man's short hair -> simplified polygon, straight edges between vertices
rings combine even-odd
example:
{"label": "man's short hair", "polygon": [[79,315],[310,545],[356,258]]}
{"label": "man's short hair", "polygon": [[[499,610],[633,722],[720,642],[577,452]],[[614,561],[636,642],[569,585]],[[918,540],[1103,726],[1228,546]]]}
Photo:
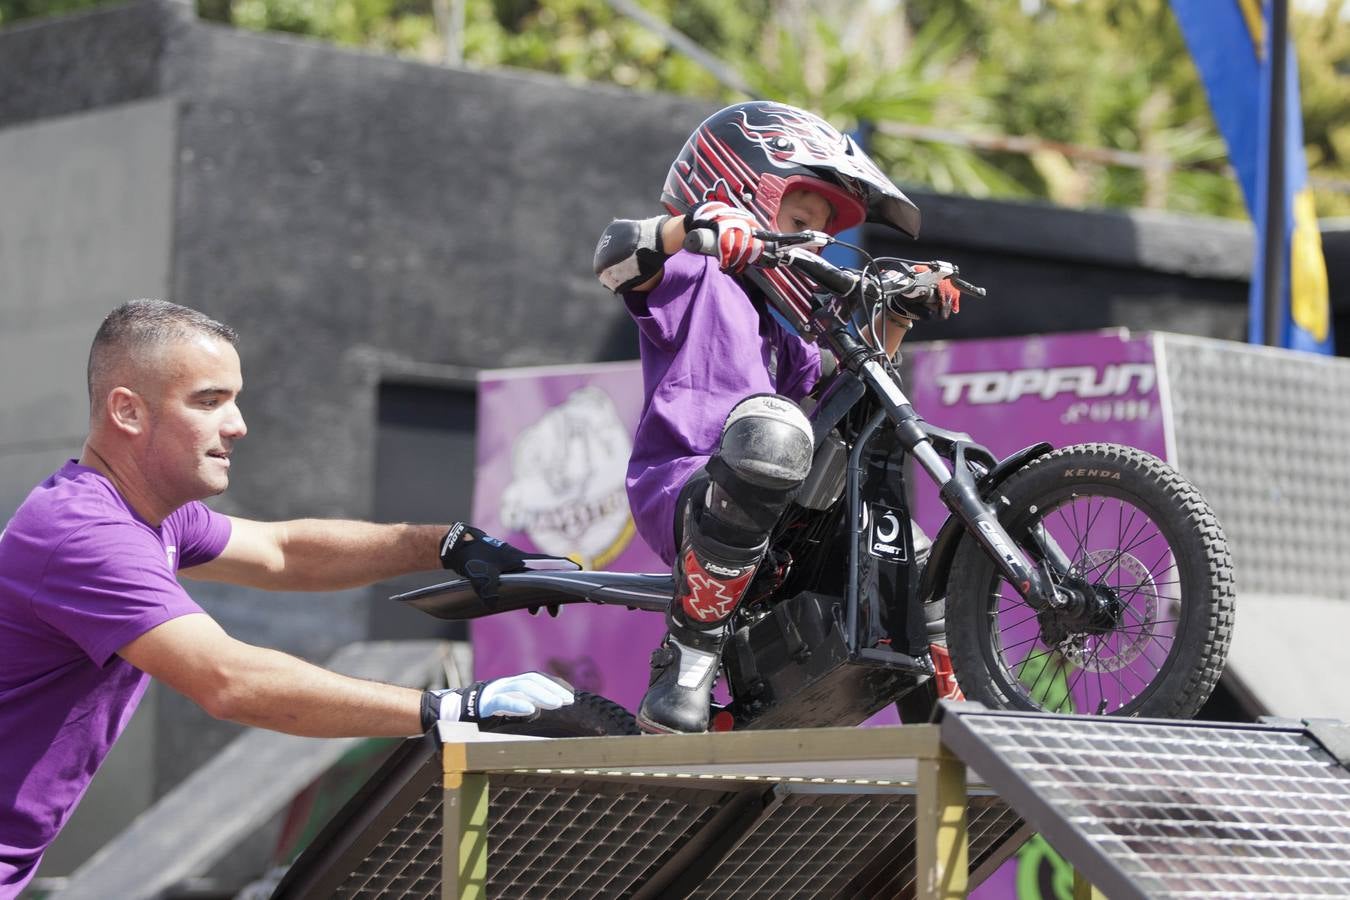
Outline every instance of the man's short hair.
{"label": "man's short hair", "polygon": [[87,380],[91,406],[95,403],[95,392],[123,360],[150,352],[171,342],[202,334],[222,340],[232,345],[237,344],[238,336],[234,329],[195,310],[166,301],[153,299],[136,299],[120,305],[105,317],[93,340],[88,361]]}

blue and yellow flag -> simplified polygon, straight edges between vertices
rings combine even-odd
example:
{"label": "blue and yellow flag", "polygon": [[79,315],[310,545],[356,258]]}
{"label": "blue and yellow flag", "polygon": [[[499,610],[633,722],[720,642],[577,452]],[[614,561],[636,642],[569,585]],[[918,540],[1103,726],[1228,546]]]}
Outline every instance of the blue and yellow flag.
{"label": "blue and yellow flag", "polygon": [[[1265,344],[1264,280],[1265,267],[1263,238],[1267,214],[1267,159],[1270,109],[1269,3],[1258,0],[1170,0],[1173,9],[1203,81],[1217,125],[1224,137],[1258,236],[1251,284],[1249,342]],[[1326,354],[1333,353],[1327,274],[1303,149],[1301,111],[1296,60],[1291,44],[1286,55],[1285,208],[1275,214],[1283,216],[1287,268],[1281,280],[1281,330],[1276,345]]]}

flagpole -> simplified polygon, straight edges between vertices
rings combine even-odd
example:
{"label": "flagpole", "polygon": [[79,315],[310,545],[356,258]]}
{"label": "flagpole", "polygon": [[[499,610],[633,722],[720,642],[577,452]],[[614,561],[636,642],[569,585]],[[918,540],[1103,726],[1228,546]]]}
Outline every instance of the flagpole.
{"label": "flagpole", "polygon": [[1266,192],[1265,204],[1263,280],[1264,343],[1269,346],[1281,346],[1284,317],[1284,281],[1286,272],[1287,222],[1285,141],[1286,137],[1287,67],[1287,0],[1272,0],[1270,20],[1270,77]]}

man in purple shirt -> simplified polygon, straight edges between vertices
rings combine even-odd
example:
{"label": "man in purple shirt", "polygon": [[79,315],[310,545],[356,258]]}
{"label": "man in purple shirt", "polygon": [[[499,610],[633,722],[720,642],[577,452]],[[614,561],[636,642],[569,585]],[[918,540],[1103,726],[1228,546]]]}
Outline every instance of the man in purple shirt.
{"label": "man in purple shirt", "polygon": [[[811,426],[797,404],[814,388],[821,371],[820,351],[778,320],[801,326],[815,286],[792,269],[753,266],[765,250],[756,230],[838,232],[870,220],[915,235],[919,211],[852,141],[813,114],[782,104],[759,101],[735,105],[715,113],[696,129],[672,164],[661,198],[670,215],[640,221],[616,220],[604,231],[596,251],[595,270],[604,285],[619,294],[638,326],[646,396],[627,473],[628,496],[639,533],[675,570],[676,591],[667,618],[667,636],[652,657],[652,680],[637,717],[642,729],[659,732],[705,731],[708,726],[711,690],[731,617],[764,559],[773,526],[810,471],[814,447]],[[678,251],[687,232],[698,227],[716,235],[717,259]],[[911,321],[894,317],[881,332],[887,355],[894,355]],[[960,295],[948,280],[939,289],[952,305]]]}
{"label": "man in purple shirt", "polygon": [[522,569],[528,556],[464,523],[447,526],[303,520],[269,524],[216,514],[199,501],[227,489],[232,447],[247,432],[237,401],[243,384],[233,330],[193,310],[162,301],[140,300],[109,313],[95,337],[89,360],[90,430],[82,452],[33,490],[0,534],[0,895],[14,898],[28,881],[137,706],[151,675],[185,694],[218,718],[305,736],[401,736],[425,732],[439,720],[473,721],[493,715],[526,715],[572,702],[571,692],[537,672],[500,679],[457,691],[423,691],[349,678],[283,654],[233,640],[188,597],[175,575],[277,590],[340,590],[415,571],[449,568],[470,576],[481,593],[490,597],[501,572]]}

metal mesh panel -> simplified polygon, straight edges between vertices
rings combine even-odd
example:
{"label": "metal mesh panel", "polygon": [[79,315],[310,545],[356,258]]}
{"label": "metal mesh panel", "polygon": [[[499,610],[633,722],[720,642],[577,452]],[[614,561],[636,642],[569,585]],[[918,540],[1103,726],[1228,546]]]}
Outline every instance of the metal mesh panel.
{"label": "metal mesh panel", "polygon": [[335,898],[436,898],[440,896],[441,878],[442,790],[438,783],[433,783],[431,787],[388,832],[336,890]]}
{"label": "metal mesh panel", "polygon": [[[725,860],[688,896],[705,900],[766,897],[781,898],[902,898],[915,896],[915,861],[916,831],[914,794],[905,793],[789,793],[727,854]],[[971,865],[977,866],[1018,828],[1020,820],[998,797],[971,797],[968,812]]]}
{"label": "metal mesh panel", "polygon": [[[490,780],[489,895],[495,898],[598,898],[631,896],[710,820],[737,790],[767,790],[769,785],[738,785],[729,793],[725,785],[667,787],[650,781],[624,782],[566,777],[498,774]],[[914,893],[914,794],[859,785],[840,790],[797,787],[786,791],[730,850],[690,895],[697,898],[788,897],[912,897]],[[436,898],[441,890],[442,790],[438,781],[394,824],[333,893],[337,898]],[[969,808],[970,860],[975,867],[1015,831],[1021,820],[996,796],[972,796]]]}
{"label": "metal mesh panel", "polygon": [[[876,778],[865,763],[842,761],[824,769],[786,766],[794,771],[777,776],[761,771],[738,771],[733,763],[704,773],[627,768],[537,769],[529,766],[487,775],[487,894],[495,898],[605,898],[672,895],[707,897],[913,897],[915,884],[916,796],[913,769],[899,757],[875,762]],[[277,900],[327,900],[334,897],[422,900],[442,893],[445,798],[439,745],[425,738],[406,742],[328,825],[273,892]],[[967,796],[970,863],[983,874],[992,870],[1020,839],[1022,822],[1005,802],[978,784]],[[927,746],[936,746],[936,729],[928,729]]]}
{"label": "metal mesh panel", "polygon": [[870,859],[877,851],[906,830],[913,831],[914,803],[913,795],[801,795],[788,792],[690,896],[697,898],[738,898],[743,897],[818,898],[838,895],[856,872],[856,863]]}
{"label": "metal mesh panel", "polygon": [[1011,809],[1002,798],[991,796],[970,796],[968,805],[969,861],[972,870],[978,868],[985,860],[998,851],[1010,854],[1021,845],[1021,840],[1014,846],[1004,847],[1005,843],[1024,823],[1015,811]]}
{"label": "metal mesh panel", "polygon": [[644,875],[658,867],[716,812],[727,795],[724,790],[697,790],[540,776],[494,776],[490,782],[489,895],[494,898],[545,898],[622,897],[641,885]]}
{"label": "metal mesh panel", "polygon": [[[494,775],[490,781],[489,892],[493,898],[603,898],[629,895],[649,872],[658,867],[715,813],[727,795],[723,789],[698,790],[545,776]],[[334,896],[344,898],[438,898],[441,889],[442,787],[437,779],[343,881]]]}
{"label": "metal mesh panel", "polygon": [[[846,890],[836,896],[855,898],[913,898],[916,894],[916,833],[912,826],[902,834],[894,836],[890,844],[881,849],[856,877],[851,879]],[[1011,854],[1017,846],[1003,846],[1022,824],[1020,818],[997,796],[970,796],[967,812],[970,869],[974,872],[996,851]]]}
{"label": "metal mesh panel", "polygon": [[[1350,897],[1350,773],[1306,734],[1292,730],[1190,726],[1080,718],[961,714],[955,718],[1028,790],[1031,802],[1049,809],[1091,846],[1107,858],[1143,897]],[[944,739],[1006,795],[1010,793],[996,766],[985,764],[944,723]],[[1067,853],[1061,837],[1050,840]],[[1091,877],[1093,871],[1074,860]],[[1034,811],[1018,806],[1031,818]]]}
{"label": "metal mesh panel", "polygon": [[1202,490],[1220,518],[1232,548],[1242,589],[1260,593],[1344,597],[1345,587],[1337,569],[1326,561],[1350,557],[1350,467],[1344,460],[1344,448],[1350,444],[1350,361],[1197,338],[1163,334],[1160,338],[1173,413],[1176,466]]}

